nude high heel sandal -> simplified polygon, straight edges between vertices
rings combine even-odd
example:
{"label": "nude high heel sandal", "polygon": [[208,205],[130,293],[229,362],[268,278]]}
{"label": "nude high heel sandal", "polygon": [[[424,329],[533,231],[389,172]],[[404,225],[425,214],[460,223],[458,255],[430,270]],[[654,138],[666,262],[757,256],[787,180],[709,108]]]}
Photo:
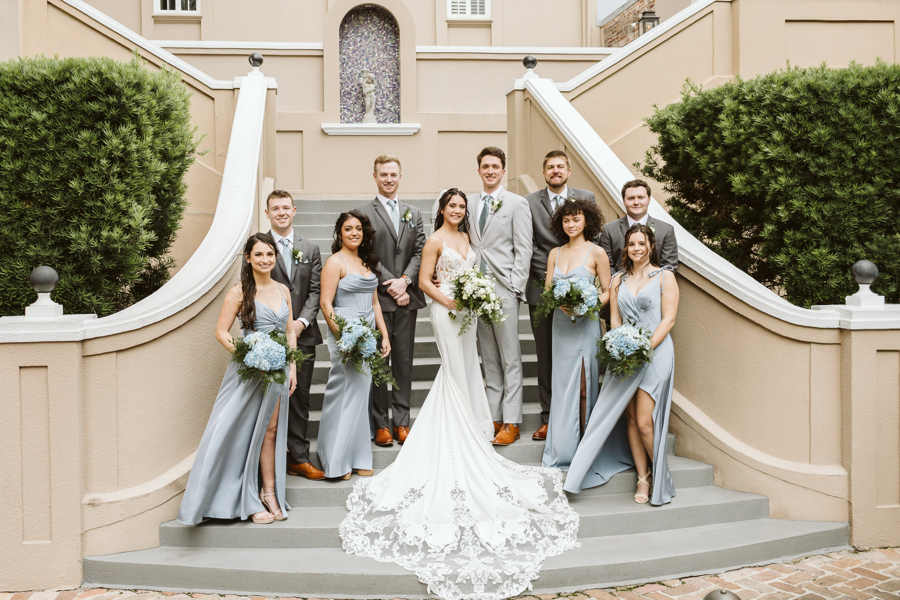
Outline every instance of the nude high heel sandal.
{"label": "nude high heel sandal", "polygon": [[272,510],[265,498],[269,496],[273,496],[276,494],[274,492],[266,494],[263,493],[263,490],[260,490],[260,500],[263,504],[267,511],[274,516],[273,520],[282,521],[287,520],[287,517],[281,509],[278,513]]}
{"label": "nude high heel sandal", "polygon": [[649,489],[648,494],[640,494],[636,493],[633,498],[635,503],[641,504],[645,504],[649,502],[650,498],[650,493],[652,493],[652,472],[650,469],[643,477],[639,475],[638,478],[638,484],[642,483],[647,484]]}

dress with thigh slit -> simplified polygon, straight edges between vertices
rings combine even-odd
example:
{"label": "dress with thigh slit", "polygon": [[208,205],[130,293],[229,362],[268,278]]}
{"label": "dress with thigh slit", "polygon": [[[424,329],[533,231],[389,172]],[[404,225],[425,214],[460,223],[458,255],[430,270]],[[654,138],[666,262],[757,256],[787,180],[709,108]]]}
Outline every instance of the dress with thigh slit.
{"label": "dress with thigh slit", "polygon": [[[569,468],[564,488],[567,492],[578,493],[584,488],[594,487],[606,482],[616,473],[634,465],[628,443],[624,412],[637,390],[642,389],[656,401],[653,410],[654,446],[651,458],[653,479],[650,503],[656,505],[669,503],[675,494],[674,484],[667,465],[667,437],[674,378],[674,348],[670,334],[654,350],[652,361],[644,364],[629,378],[616,377],[607,371],[599,396],[586,426],[584,435]],[[633,323],[653,332],[661,323],[661,305],[664,288],[664,268],[648,274],[652,281],[634,295],[625,283],[627,276],[623,274],[618,290],[617,303],[623,323]]]}
{"label": "dress with thigh slit", "polygon": [[[194,525],[206,518],[232,519],[236,518],[245,519],[254,514],[267,510],[260,501],[259,462],[263,439],[274,410],[280,400],[275,449],[275,492],[279,507],[285,512],[291,508],[285,500],[286,456],[289,384],[270,383],[264,396],[262,382],[255,380],[241,381],[238,375],[239,363],[230,361],[227,368],[193,464],[176,520],[184,525]],[[288,305],[284,297],[277,311],[255,300],[256,316],[252,330],[241,330],[244,336],[256,331],[267,333],[274,330],[285,331],[289,313]]]}

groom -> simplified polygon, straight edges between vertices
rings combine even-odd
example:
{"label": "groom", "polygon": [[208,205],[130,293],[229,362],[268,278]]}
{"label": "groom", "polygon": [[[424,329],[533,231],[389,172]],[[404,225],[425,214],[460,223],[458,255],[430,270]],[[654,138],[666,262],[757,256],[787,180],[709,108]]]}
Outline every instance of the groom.
{"label": "groom", "polygon": [[[375,443],[380,446],[392,446],[394,438],[403,445],[409,432],[413,350],[417,310],[426,307],[424,293],[417,287],[422,250],[426,240],[421,214],[417,208],[399,201],[398,192],[401,175],[400,159],[390,155],[382,155],[375,159],[373,176],[378,190],[375,200],[356,209],[368,217],[375,232],[375,249],[382,273],[379,279],[378,297],[391,345],[390,363],[397,386],[388,392],[386,383],[375,387],[373,393],[373,414],[375,425]],[[393,436],[388,424],[393,423]]]}
{"label": "groom", "polygon": [[[273,279],[287,286],[290,291],[298,349],[307,354],[315,355],[315,346],[323,342],[316,318],[319,311],[321,260],[319,246],[311,240],[302,237],[293,230],[293,220],[296,213],[296,207],[290,194],[282,190],[275,190],[267,197],[265,213],[272,225],[269,233],[275,241],[280,256],[271,275]],[[303,363],[297,374],[297,385],[289,401],[287,474],[302,476],[314,480],[324,479],[325,474],[310,462],[308,431],[311,384],[315,360],[309,359]]]}
{"label": "groom", "polygon": [[523,373],[518,333],[519,302],[525,299],[532,249],[532,217],[527,200],[504,189],[501,184],[505,172],[506,156],[500,148],[486,147],[477,156],[478,172],[483,184],[483,191],[470,195],[468,205],[468,224],[472,246],[478,256],[481,270],[494,279],[495,292],[503,302],[507,321],[498,325],[487,325],[478,320],[477,331],[485,374],[485,385],[495,429],[494,445],[508,445],[519,439],[519,425],[522,420],[523,386]]}

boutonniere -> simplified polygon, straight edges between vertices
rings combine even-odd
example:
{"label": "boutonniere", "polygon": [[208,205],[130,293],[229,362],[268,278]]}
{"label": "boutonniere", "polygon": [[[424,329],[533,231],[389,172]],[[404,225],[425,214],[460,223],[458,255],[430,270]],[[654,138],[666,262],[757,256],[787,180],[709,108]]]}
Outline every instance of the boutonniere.
{"label": "boutonniere", "polygon": [[412,216],[411,209],[407,208],[403,215],[401,221],[407,224],[407,228],[411,228],[413,225],[411,221]]}
{"label": "boutonniere", "polygon": [[294,264],[299,264],[303,259],[303,252],[298,249],[294,249],[293,248],[292,253],[294,260]]}
{"label": "boutonniere", "polygon": [[493,198],[491,202],[490,209],[491,214],[496,213],[503,205],[503,200],[498,198]]}
{"label": "boutonniere", "polygon": [[656,234],[656,230],[654,225],[648,220],[647,225],[655,235]]}
{"label": "boutonniere", "polygon": [[565,200],[565,202],[573,202],[579,199],[574,195],[569,195]]}

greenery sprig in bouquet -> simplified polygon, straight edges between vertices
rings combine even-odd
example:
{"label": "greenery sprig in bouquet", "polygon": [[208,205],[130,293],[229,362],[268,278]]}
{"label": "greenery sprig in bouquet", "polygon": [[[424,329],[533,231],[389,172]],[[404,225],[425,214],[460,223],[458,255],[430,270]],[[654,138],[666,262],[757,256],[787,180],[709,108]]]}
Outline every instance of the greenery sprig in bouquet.
{"label": "greenery sprig in bouquet", "polygon": [[241,381],[258,380],[263,382],[264,396],[270,383],[284,384],[287,380],[286,366],[290,363],[295,363],[298,368],[312,355],[303,353],[299,349],[290,347],[285,334],[276,330],[267,333],[256,331],[242,338],[238,338],[231,340],[236,349],[232,355],[232,360],[239,363],[238,376]]}
{"label": "greenery sprig in bouquet", "polygon": [[388,382],[393,386],[397,385],[387,361],[381,355],[378,349],[377,340],[382,336],[379,330],[368,323],[363,317],[348,319],[339,315],[332,314],[330,318],[335,322],[339,331],[337,342],[338,349],[342,356],[342,365],[351,362],[359,373],[363,373],[363,366],[368,365],[375,386]]}
{"label": "greenery sprig in bouquet", "polygon": [[597,357],[603,370],[607,369],[616,377],[627,378],[633,375],[643,364],[652,361],[655,352],[651,346],[652,332],[640,327],[633,323],[629,323],[611,330],[598,341],[598,352]]}
{"label": "greenery sprig in bouquet", "polygon": [[[576,323],[576,316],[584,316],[592,320],[597,320],[600,307],[598,291],[593,282],[584,277],[560,278],[544,289],[539,303],[536,310],[538,318],[552,315],[553,311],[559,308],[566,307],[573,313],[572,322]],[[539,286],[543,287],[542,282],[536,282]]]}
{"label": "greenery sprig in bouquet", "polygon": [[461,312],[463,320],[458,335],[462,336],[478,317],[486,324],[502,324],[507,316],[503,311],[503,301],[497,297],[494,287],[494,282],[474,266],[463,272],[452,281],[451,288],[459,311],[449,311],[450,318],[456,320],[457,312]]}

